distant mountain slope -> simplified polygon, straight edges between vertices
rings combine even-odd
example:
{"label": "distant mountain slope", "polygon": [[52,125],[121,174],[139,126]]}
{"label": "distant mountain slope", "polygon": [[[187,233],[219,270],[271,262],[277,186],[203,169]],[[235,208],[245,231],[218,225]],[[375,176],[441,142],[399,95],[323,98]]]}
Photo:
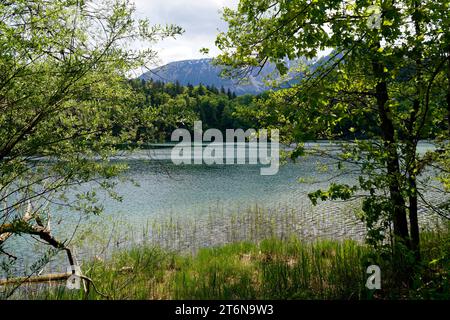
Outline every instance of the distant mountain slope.
{"label": "distant mountain slope", "polygon": [[221,68],[212,64],[212,59],[199,59],[197,60],[186,60],[173,62],[161,67],[152,70],[138,77],[144,80],[158,80],[166,82],[174,82],[178,81],[181,85],[187,85],[189,84],[196,85],[200,84],[212,86],[213,85],[219,89],[223,86],[226,90],[229,89],[238,95],[249,94],[258,94],[270,89],[264,84],[264,79],[271,74],[275,71],[275,64],[267,64],[259,74],[256,69],[245,83],[240,83],[236,80],[221,78],[220,76]]}

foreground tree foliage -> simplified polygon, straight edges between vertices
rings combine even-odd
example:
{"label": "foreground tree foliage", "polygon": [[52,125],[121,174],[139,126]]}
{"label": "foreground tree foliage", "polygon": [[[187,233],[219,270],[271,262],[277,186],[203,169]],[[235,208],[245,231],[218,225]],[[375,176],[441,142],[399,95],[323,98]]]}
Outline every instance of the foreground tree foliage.
{"label": "foreground tree foliage", "polygon": [[[108,163],[108,158],[116,152],[115,146],[134,137],[138,123],[152,121],[152,113],[129,107],[138,99],[126,79],[130,71],[142,66],[155,58],[156,54],[152,49],[132,50],[126,46],[135,41],[145,41],[151,43],[163,38],[179,35],[183,30],[175,26],[152,26],[145,20],[136,21],[133,17],[134,7],[126,1],[40,0],[15,1],[1,0],[0,5],[0,230],[0,251],[14,260],[14,238],[21,235],[32,235],[59,249],[66,249],[66,242],[54,238],[51,233],[49,221],[51,213],[45,208],[63,195],[67,187],[89,181],[97,181],[100,187],[111,191],[113,184],[101,179],[116,176],[124,167]],[[91,191],[80,195],[70,205],[86,213],[98,213],[102,208],[95,205],[95,193]]]}
{"label": "foreground tree foliage", "polygon": [[[218,61],[230,67],[229,74],[236,68],[244,72],[256,67],[261,67],[268,61],[276,63],[280,72],[286,72],[285,60],[306,57],[312,59],[322,50],[333,49],[330,58],[323,60],[320,68],[304,74],[304,80],[291,88],[274,92],[255,116],[264,126],[282,127],[286,142],[300,142],[311,137],[334,139],[347,138],[353,134],[355,138],[342,144],[342,152],[334,156],[340,169],[347,163],[359,166],[361,175],[358,184],[353,186],[331,183],[329,190],[320,190],[310,195],[311,200],[344,199],[363,195],[363,219],[367,224],[370,242],[377,247],[383,245],[392,225],[394,244],[389,246],[399,262],[399,272],[407,274],[410,266],[420,258],[418,208],[423,206],[448,219],[450,215],[448,197],[449,188],[450,86],[450,1],[407,0],[403,1],[383,0],[379,1],[303,0],[292,1],[276,0],[241,0],[237,10],[226,9],[223,16],[229,25],[229,30],[219,35],[216,42],[223,52]],[[437,147],[419,154],[418,141],[433,138]],[[430,200],[427,193],[430,189],[443,191],[439,202]],[[292,154],[294,158],[303,154],[301,142]],[[366,139],[357,139],[362,132]]]}

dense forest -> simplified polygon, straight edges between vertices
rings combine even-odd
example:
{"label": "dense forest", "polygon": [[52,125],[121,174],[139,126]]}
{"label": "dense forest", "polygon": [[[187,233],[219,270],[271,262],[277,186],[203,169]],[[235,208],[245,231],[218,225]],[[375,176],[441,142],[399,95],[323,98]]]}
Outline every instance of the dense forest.
{"label": "dense forest", "polygon": [[[216,128],[223,132],[227,129],[239,129],[277,127],[283,130],[287,121],[291,118],[299,117],[294,113],[287,114],[280,118],[280,111],[270,105],[270,96],[277,90],[270,90],[258,95],[249,94],[238,96],[230,90],[202,84],[195,86],[191,85],[183,86],[178,82],[165,82],[151,79],[147,81],[136,79],[130,81],[131,88],[137,96],[129,108],[143,110],[152,114],[151,125],[143,123],[139,128],[134,139],[135,142],[169,142],[172,131],[178,128],[185,128],[192,130],[194,121],[202,121],[203,129]],[[367,133],[378,130],[376,124],[376,117],[373,113],[362,116],[356,115],[351,118],[345,118],[332,128],[333,138],[346,140],[357,138],[369,138]],[[313,140],[330,138],[330,132],[313,132],[303,131],[296,133],[296,140],[300,139]],[[121,127],[118,123],[116,130]],[[321,115],[318,110],[316,116]],[[291,130],[288,134],[294,134]],[[329,121],[333,120],[331,115]]]}
{"label": "dense forest", "polygon": [[213,86],[205,86],[201,84],[195,87],[191,85],[181,86],[179,82],[171,83],[165,83],[161,81],[156,81],[132,80],[131,85],[139,98],[134,106],[140,109],[149,110],[154,114],[157,120],[151,123],[152,127],[144,125],[140,127],[135,140],[140,141],[147,137],[159,142],[170,141],[170,137],[173,130],[177,128],[183,128],[192,129],[194,121],[200,120],[203,124],[204,129],[212,128],[216,128],[223,131],[228,128],[240,128],[252,125],[247,120],[239,116],[236,111],[242,108],[250,107],[254,100],[252,95],[237,97],[234,92]]}

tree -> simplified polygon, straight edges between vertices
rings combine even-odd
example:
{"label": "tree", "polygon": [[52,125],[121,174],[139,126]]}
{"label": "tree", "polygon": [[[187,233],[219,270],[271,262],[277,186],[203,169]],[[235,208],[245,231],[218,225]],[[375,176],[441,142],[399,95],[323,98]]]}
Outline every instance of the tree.
{"label": "tree", "polygon": [[[0,10],[0,154],[0,251],[6,254],[10,242],[18,236],[28,234],[36,236],[58,249],[67,249],[67,242],[54,239],[48,225],[51,214],[46,208],[57,196],[61,198],[68,187],[90,181],[96,181],[113,196],[113,184],[107,180],[123,171],[123,166],[110,164],[107,159],[116,152],[118,145],[128,141],[136,135],[136,123],[152,120],[152,115],[130,106],[137,105],[137,99],[126,79],[132,71],[154,59],[157,53],[150,49],[133,50],[126,47],[126,43],[142,40],[151,43],[163,38],[179,34],[183,31],[177,26],[151,26],[147,20],[137,20],[133,18],[134,7],[127,1],[32,0],[28,1],[0,1]],[[83,212],[98,214],[102,209],[95,204],[94,190],[78,195],[78,201],[73,206]],[[15,258],[11,252],[8,257]]]}
{"label": "tree", "polygon": [[203,96],[206,95],[207,91],[206,93],[206,88],[200,83],[197,88],[197,93],[199,96]]}
{"label": "tree", "polygon": [[232,94],[230,89],[228,89],[227,92],[228,99],[232,99]]}
{"label": "tree", "polygon": [[[418,202],[444,217],[449,218],[448,202],[432,203],[425,192],[430,182],[423,173],[430,166],[436,167],[442,183],[448,192],[448,172],[449,136],[448,89],[440,85],[450,65],[449,39],[448,35],[449,11],[448,1],[441,2],[416,0],[394,1],[390,0],[374,1],[305,0],[293,1],[271,0],[241,0],[237,10],[224,9],[224,18],[229,24],[228,31],[219,35],[216,42],[222,52],[218,61],[228,66],[227,73],[234,73],[235,68],[245,73],[255,67],[261,68],[269,61],[275,63],[279,72],[287,73],[286,59],[315,58],[321,50],[334,49],[315,71],[306,71],[303,81],[291,88],[274,92],[264,107],[266,114],[275,117],[270,124],[282,127],[286,141],[300,142],[304,137],[342,138],[358,131],[363,132],[367,139],[357,139],[341,144],[342,151],[336,158],[338,168],[345,162],[360,166],[360,176],[358,184],[351,186],[333,183],[328,190],[319,190],[309,195],[312,201],[331,199],[348,199],[356,194],[363,195],[364,220],[368,228],[369,241],[375,245],[383,242],[392,224],[396,251],[402,260],[406,259],[401,247],[410,248],[419,260],[419,241]],[[373,127],[348,128],[346,132],[340,132],[345,122],[358,124],[357,119],[375,118]],[[418,141],[434,137],[437,147],[424,154],[418,154]],[[303,153],[302,144],[291,154],[294,158]]]}

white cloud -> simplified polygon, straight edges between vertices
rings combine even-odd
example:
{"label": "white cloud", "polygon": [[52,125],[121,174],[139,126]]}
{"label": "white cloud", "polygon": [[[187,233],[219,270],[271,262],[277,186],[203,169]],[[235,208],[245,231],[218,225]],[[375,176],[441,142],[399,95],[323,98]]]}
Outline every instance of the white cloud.
{"label": "white cloud", "polygon": [[[214,43],[218,30],[222,31],[226,30],[226,23],[221,20],[220,10],[224,7],[236,7],[239,0],[146,0],[135,0],[137,16],[141,18],[148,18],[152,24],[175,24],[180,26],[185,30],[184,34],[176,39],[167,39],[155,45],[155,49],[159,52],[160,61],[164,64],[173,61],[208,57],[212,57],[218,54],[219,52]],[[206,56],[200,53],[199,49],[206,47],[210,49],[210,53]]]}

